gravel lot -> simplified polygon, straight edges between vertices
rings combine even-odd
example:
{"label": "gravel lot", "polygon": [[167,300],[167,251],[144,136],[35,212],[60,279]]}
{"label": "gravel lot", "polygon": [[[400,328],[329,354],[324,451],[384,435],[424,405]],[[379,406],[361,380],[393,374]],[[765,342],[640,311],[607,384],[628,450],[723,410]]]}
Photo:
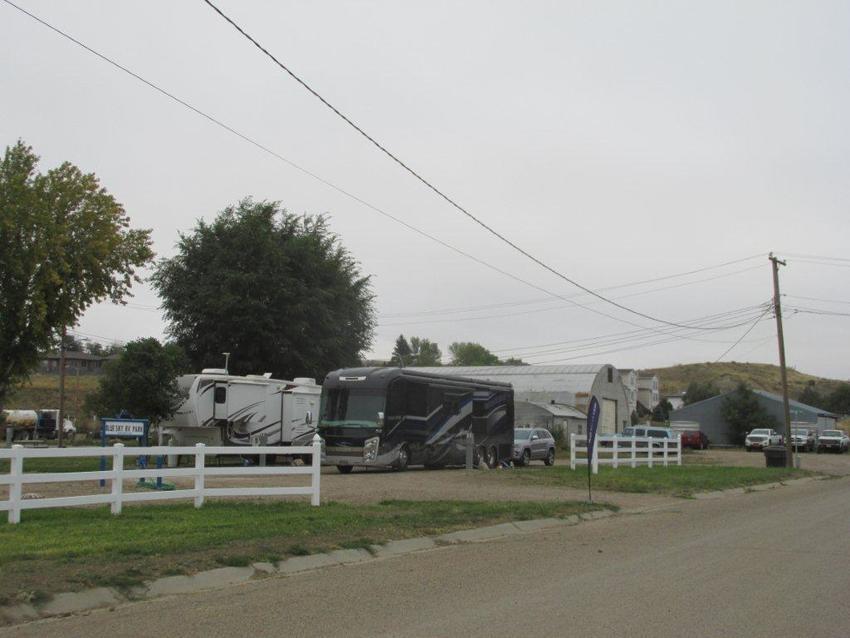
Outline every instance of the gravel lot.
{"label": "gravel lot", "polygon": [[[701,463],[731,466],[763,467],[765,463],[764,455],[760,452],[748,452],[736,449],[721,449],[717,448],[704,451],[686,451],[683,463]],[[839,476],[850,475],[850,454],[804,452],[799,454],[800,464],[801,469]]]}

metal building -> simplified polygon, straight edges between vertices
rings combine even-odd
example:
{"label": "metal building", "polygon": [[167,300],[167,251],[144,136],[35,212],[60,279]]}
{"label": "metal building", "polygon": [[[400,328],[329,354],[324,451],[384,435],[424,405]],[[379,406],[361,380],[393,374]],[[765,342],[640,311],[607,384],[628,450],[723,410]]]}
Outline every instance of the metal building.
{"label": "metal building", "polygon": [[[728,392],[717,396],[685,406],[672,412],[670,416],[671,427],[676,427],[676,422],[696,422],[712,444],[727,445],[733,444],[734,440],[728,424],[722,417],[723,400],[734,392]],[[834,429],[838,418],[835,414],[792,400],[790,406],[792,426],[819,430]],[[784,413],[782,396],[759,390],[753,390],[759,403],[774,417],[778,431],[782,432],[784,425]]]}
{"label": "metal building", "polygon": [[[413,369],[429,372],[512,383],[516,405],[526,402],[537,406],[554,404],[573,408],[582,414],[586,412],[591,396],[597,396],[601,409],[599,431],[612,433],[620,431],[629,424],[630,416],[627,397],[618,369],[608,364],[586,364],[580,365],[545,366],[530,365],[526,366],[417,367]],[[578,425],[576,415],[572,413],[570,423]],[[528,405],[520,408],[530,412],[534,409]],[[518,417],[515,423],[522,425]]]}

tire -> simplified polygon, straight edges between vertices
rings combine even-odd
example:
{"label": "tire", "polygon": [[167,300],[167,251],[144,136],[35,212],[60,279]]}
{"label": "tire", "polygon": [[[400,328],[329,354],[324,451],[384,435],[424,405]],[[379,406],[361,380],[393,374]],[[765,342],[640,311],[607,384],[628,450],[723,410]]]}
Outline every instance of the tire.
{"label": "tire", "polygon": [[490,446],[487,455],[486,462],[491,469],[497,467],[498,463],[498,455],[495,446]]}
{"label": "tire", "polygon": [[478,468],[481,463],[486,461],[486,452],[484,446],[479,446],[474,449],[473,456],[473,467]]}
{"label": "tire", "polygon": [[525,449],[518,464],[522,466],[526,466],[530,465],[531,459],[531,454],[529,449]]}
{"label": "tire", "polygon": [[338,464],[337,469],[341,474],[349,474],[353,471],[353,466],[349,465],[339,465]]}
{"label": "tire", "polygon": [[555,452],[554,448],[550,448],[548,452],[547,456],[544,462],[546,466],[550,466],[554,465],[555,459]]}
{"label": "tire", "polygon": [[404,471],[407,469],[409,462],[409,451],[406,445],[402,445],[401,449],[400,447],[398,458],[393,466],[396,471]]}

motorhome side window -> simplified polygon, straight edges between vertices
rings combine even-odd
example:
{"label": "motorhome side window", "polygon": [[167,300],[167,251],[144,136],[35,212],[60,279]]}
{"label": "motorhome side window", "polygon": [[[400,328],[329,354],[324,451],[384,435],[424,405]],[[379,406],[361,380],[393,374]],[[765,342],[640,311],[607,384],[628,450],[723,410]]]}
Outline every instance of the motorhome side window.
{"label": "motorhome side window", "polygon": [[427,416],[428,398],[428,384],[413,382],[406,379],[397,379],[390,384],[387,405],[388,416],[395,417],[409,416],[416,417],[423,417]]}
{"label": "motorhome side window", "polygon": [[226,386],[221,385],[217,385],[214,390],[214,399],[215,403],[220,404],[226,403],[227,391]]}

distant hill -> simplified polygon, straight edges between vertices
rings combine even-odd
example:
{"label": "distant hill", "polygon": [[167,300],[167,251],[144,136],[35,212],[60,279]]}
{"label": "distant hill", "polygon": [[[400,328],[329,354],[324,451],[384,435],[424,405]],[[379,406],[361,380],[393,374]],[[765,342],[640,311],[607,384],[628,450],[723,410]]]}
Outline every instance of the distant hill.
{"label": "distant hill", "polygon": [[[641,371],[658,375],[661,382],[661,394],[672,394],[685,391],[689,383],[693,381],[704,383],[711,381],[722,391],[733,390],[741,381],[753,388],[779,394],[781,393],[781,380],[779,367],[775,365],[755,363],[723,362],[720,363],[700,363],[679,365],[663,368],[647,369]],[[827,394],[844,381],[824,378],[802,373],[789,368],[788,372],[789,394],[792,399],[796,399],[809,382],[814,382],[817,390],[822,394]]]}
{"label": "distant hill", "polygon": [[[2,407],[6,409],[39,409],[50,408],[55,409],[59,407],[59,374],[44,374],[36,373],[31,376],[28,382],[10,394]],[[83,403],[88,395],[97,389],[100,376],[94,375],[77,375],[67,374],[66,379],[66,409],[71,416],[75,418],[81,416]]]}

